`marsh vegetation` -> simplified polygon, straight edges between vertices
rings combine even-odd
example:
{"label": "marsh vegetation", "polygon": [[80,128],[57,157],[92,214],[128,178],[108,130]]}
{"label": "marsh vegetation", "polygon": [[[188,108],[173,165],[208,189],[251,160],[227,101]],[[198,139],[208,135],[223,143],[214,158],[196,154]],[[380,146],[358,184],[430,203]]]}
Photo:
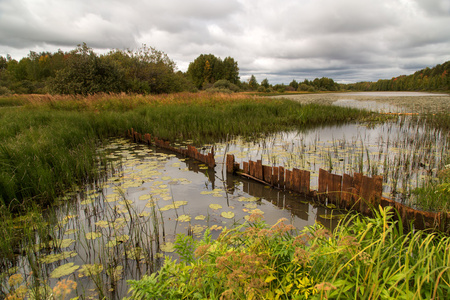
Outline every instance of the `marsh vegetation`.
{"label": "marsh vegetation", "polygon": [[[49,96],[13,96],[0,99],[0,164],[0,199],[2,203],[1,246],[1,296],[53,297],[120,298],[127,294],[127,279],[138,279],[163,267],[159,273],[131,283],[134,295],[160,293],[159,297],[205,297],[218,298],[222,295],[232,298],[251,291],[256,298],[271,295],[281,297],[327,296],[344,298],[349,295],[385,295],[424,298],[430,295],[448,296],[448,256],[445,251],[449,241],[437,233],[419,242],[425,232],[409,232],[391,219],[391,212],[379,211],[375,219],[351,218],[353,222],[336,225],[346,213],[332,208],[318,207],[308,199],[224,174],[222,162],[226,153],[234,153],[239,159],[262,158],[267,164],[315,170],[323,168],[338,172],[359,172],[385,175],[386,195],[428,209],[448,210],[448,189],[448,137],[445,130],[447,116],[398,117],[345,107],[303,104],[283,99],[271,100],[235,94],[192,94],[185,93],[155,96],[99,95],[85,97]],[[178,148],[190,143],[207,152],[214,146],[217,165],[215,169],[159,149],[110,138],[124,135],[130,128],[169,140]],[[268,263],[261,274],[245,274],[245,281],[224,281],[234,275],[226,271],[246,252],[257,261],[263,258],[251,252],[255,244],[266,247]],[[418,259],[410,264],[385,269],[381,262],[395,256]],[[173,269],[187,277],[170,279],[177,288],[169,291],[158,285]],[[309,252],[314,245],[311,258],[302,257],[293,245],[298,235],[308,241],[301,250]],[[364,273],[375,270],[379,273],[368,285]],[[208,276],[206,284],[196,281],[197,271]],[[232,246],[234,259],[228,259],[225,245]],[[433,261],[428,255],[433,247],[440,259]],[[180,265],[165,259],[164,254],[181,260]],[[289,246],[284,252],[274,246],[280,242]],[[265,216],[265,222],[248,219],[252,216]],[[225,265],[203,265],[209,260]],[[431,202],[427,191],[433,191],[435,201]],[[268,235],[255,243],[262,231]],[[289,225],[276,222],[283,217]],[[416,201],[421,197],[426,200],[426,205]],[[418,272],[423,266],[428,272]]]}

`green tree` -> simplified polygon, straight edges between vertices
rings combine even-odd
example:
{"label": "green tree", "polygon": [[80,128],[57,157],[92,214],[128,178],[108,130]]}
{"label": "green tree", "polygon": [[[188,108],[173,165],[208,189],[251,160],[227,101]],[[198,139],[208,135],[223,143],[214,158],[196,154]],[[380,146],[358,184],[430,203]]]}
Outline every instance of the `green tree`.
{"label": "green tree", "polygon": [[254,75],[252,74],[248,82],[249,88],[254,91],[257,90],[258,86],[258,83]]}
{"label": "green tree", "polygon": [[262,80],[260,85],[264,87],[266,89],[268,89],[270,86],[269,82],[267,78],[263,79],[265,80]]}
{"label": "green tree", "polygon": [[237,62],[231,57],[226,57],[222,62],[221,58],[218,58],[211,54],[202,54],[190,63],[187,71],[187,75],[195,86],[199,89],[205,87],[212,86],[216,81],[221,80],[226,80],[234,84],[239,84],[239,70]]}
{"label": "green tree", "polygon": [[85,44],[80,45],[66,57],[66,63],[64,68],[56,72],[56,76],[51,83],[51,91],[55,93],[66,94],[92,94],[100,92],[118,92],[122,91],[123,85],[123,77],[116,65],[113,64],[107,60],[97,57],[93,50]]}
{"label": "green tree", "polygon": [[295,90],[297,90],[299,85],[299,83],[294,79],[295,80],[291,80],[293,81],[289,83],[289,87],[290,86]]}

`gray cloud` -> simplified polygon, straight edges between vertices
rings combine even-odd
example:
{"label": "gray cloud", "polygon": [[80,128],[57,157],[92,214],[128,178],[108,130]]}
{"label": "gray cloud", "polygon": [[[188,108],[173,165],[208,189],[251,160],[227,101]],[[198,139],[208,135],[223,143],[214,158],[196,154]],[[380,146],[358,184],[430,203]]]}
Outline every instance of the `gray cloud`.
{"label": "gray cloud", "polygon": [[66,51],[83,42],[98,51],[129,48],[134,49],[145,43],[167,53],[183,71],[187,69],[189,63],[201,54],[210,53],[222,57],[230,56],[239,62],[242,80],[254,73],[259,81],[267,77],[271,83],[289,82],[293,79],[300,80],[326,76],[341,82],[374,80],[412,73],[419,68],[430,66],[450,60],[450,2],[446,0],[286,0],[282,1],[268,0],[253,1],[249,0],[168,0],[164,1],[148,0],[133,0],[126,2],[119,0],[67,0],[0,0],[0,55],[10,54],[18,60],[30,51],[55,51],[59,48]]}

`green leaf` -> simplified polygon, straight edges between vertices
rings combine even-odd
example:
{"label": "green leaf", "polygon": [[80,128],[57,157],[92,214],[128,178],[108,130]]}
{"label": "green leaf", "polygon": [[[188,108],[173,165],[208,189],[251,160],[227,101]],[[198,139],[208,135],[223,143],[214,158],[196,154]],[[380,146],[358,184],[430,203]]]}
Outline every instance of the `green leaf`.
{"label": "green leaf", "polygon": [[51,272],[50,277],[51,278],[58,278],[66,276],[71,274],[76,271],[79,267],[78,265],[74,265],[74,263],[67,263],[57,268]]}

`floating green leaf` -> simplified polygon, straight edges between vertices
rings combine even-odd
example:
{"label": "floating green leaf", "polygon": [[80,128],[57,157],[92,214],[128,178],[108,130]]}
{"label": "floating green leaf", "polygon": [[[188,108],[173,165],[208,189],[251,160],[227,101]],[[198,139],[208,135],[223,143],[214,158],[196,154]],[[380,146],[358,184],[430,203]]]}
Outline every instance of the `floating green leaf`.
{"label": "floating green leaf", "polygon": [[39,261],[46,264],[53,263],[57,261],[65,259],[74,257],[78,255],[75,251],[65,251],[65,252],[54,254],[50,254],[40,258]]}
{"label": "floating green leaf", "polygon": [[145,201],[146,200],[147,200],[151,198],[151,195],[147,194],[145,194],[140,196],[139,195],[139,200]]}
{"label": "floating green leaf", "polygon": [[86,239],[91,240],[97,239],[98,238],[102,236],[102,233],[98,232],[89,232],[85,234],[86,238]]}
{"label": "floating green leaf", "polygon": [[209,207],[214,210],[220,209],[223,207],[219,204],[210,204]]}
{"label": "floating green leaf", "polygon": [[109,225],[108,221],[104,220],[99,220],[101,221],[98,221],[94,224],[97,226],[103,228],[108,228],[109,226]]}
{"label": "floating green leaf", "polygon": [[106,246],[110,248],[116,246],[116,245],[124,243],[129,240],[129,235],[124,234],[124,235],[119,236],[115,237],[115,239],[109,241]]}
{"label": "floating green leaf", "polygon": [[166,242],[165,244],[160,247],[163,252],[169,252],[167,253],[174,252],[175,250],[174,245],[175,247],[174,243],[170,242]]}
{"label": "floating green leaf", "polygon": [[248,203],[244,205],[246,208],[251,209],[255,209],[257,208],[257,204],[255,203]]}
{"label": "floating green leaf", "polygon": [[191,217],[188,215],[180,215],[177,219],[178,221],[183,222],[189,222],[191,221]]}
{"label": "floating green leaf", "polygon": [[258,197],[241,197],[237,200],[240,202],[254,202],[260,200],[260,198]]}
{"label": "floating green leaf", "polygon": [[229,219],[233,218],[235,216],[234,212],[228,211],[230,212],[222,212],[221,215],[223,217]]}
{"label": "floating green leaf", "polygon": [[103,271],[103,266],[100,264],[84,264],[86,265],[82,265],[80,271],[79,269],[78,277],[82,278],[83,277],[88,277],[95,276],[99,274]]}
{"label": "floating green leaf", "polygon": [[160,207],[160,211],[166,211],[171,209],[175,209],[179,208],[179,207],[187,204],[189,202],[185,201],[175,201],[173,204],[167,205],[161,208]]}
{"label": "floating green leaf", "polygon": [[58,278],[66,276],[71,274],[76,271],[79,267],[78,265],[74,265],[74,263],[68,263],[63,265],[62,265],[53,270],[50,275],[50,278]]}
{"label": "floating green leaf", "polygon": [[73,234],[79,231],[77,230],[79,229],[69,229],[65,231],[64,234],[64,235],[68,235]]}
{"label": "floating green leaf", "polygon": [[195,217],[195,220],[205,220],[206,218],[207,217],[203,215],[199,215]]}

